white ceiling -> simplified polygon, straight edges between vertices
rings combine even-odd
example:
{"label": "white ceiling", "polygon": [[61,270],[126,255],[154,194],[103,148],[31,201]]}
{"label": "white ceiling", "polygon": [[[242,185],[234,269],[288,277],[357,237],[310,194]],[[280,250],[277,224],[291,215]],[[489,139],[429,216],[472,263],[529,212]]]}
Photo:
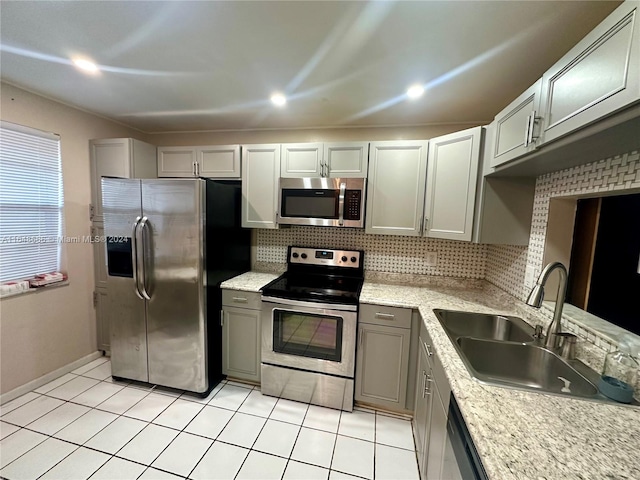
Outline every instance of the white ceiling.
{"label": "white ceiling", "polygon": [[[108,117],[146,132],[346,126],[412,125],[487,121],[534,81],[620,3],[615,1],[447,1],[397,2],[263,2],[23,1],[0,1],[1,76],[4,81]],[[86,56],[100,65],[103,71],[93,76],[77,70],[68,60],[75,55]],[[426,94],[417,101],[408,101],[404,94],[408,86],[417,82],[427,86]],[[278,109],[269,103],[270,94],[278,89],[290,96],[286,108]]]}

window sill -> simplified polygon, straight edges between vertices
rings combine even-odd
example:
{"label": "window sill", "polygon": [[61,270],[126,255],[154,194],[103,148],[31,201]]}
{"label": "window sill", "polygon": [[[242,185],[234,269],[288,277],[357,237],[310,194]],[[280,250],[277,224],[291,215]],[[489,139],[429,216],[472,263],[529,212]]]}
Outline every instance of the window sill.
{"label": "window sill", "polygon": [[68,286],[70,283],[68,279],[63,281],[54,283],[45,286],[30,288],[29,290],[25,290],[6,294],[0,296],[0,300],[32,294],[41,292],[47,290]]}

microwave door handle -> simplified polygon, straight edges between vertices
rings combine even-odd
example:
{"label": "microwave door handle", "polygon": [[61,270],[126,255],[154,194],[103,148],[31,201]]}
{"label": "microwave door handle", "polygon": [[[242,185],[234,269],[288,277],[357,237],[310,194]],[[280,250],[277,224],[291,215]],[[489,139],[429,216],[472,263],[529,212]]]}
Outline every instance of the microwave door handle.
{"label": "microwave door handle", "polygon": [[341,183],[340,185],[339,202],[338,209],[339,213],[339,217],[338,222],[339,226],[343,226],[344,224],[344,211],[345,197],[346,183]]}

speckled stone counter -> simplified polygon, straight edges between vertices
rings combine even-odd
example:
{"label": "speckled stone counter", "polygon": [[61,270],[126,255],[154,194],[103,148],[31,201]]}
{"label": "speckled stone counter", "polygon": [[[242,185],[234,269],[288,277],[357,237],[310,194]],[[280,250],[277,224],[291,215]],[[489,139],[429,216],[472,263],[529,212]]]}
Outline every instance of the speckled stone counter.
{"label": "speckled stone counter", "polygon": [[242,291],[259,292],[262,287],[279,276],[279,275],[271,273],[266,273],[250,271],[223,282],[222,281],[221,288],[226,289],[230,289]]}
{"label": "speckled stone counter", "polygon": [[434,349],[441,360],[452,389],[489,477],[495,480],[522,479],[640,479],[640,408],[622,406],[483,385],[473,380],[432,311],[436,308],[517,315],[534,324],[541,323],[534,310],[502,291],[488,284],[462,289],[458,283],[447,286],[443,281],[433,286],[408,286],[379,284],[366,281],[361,292],[360,302],[418,309],[434,342]]}

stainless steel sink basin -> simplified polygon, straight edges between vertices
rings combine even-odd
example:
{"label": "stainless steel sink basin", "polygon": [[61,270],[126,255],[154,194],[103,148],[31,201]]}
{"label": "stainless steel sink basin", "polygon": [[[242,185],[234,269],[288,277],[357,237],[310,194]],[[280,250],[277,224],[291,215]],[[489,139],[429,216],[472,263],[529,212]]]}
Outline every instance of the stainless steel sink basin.
{"label": "stainless steel sink basin", "polygon": [[526,343],[534,341],[533,335],[534,329],[521,319],[517,317],[447,310],[435,309],[434,312],[452,341],[459,337],[469,337],[494,340]]}
{"label": "stainless steel sink basin", "polygon": [[566,361],[551,351],[536,343],[534,336],[534,329],[523,320],[517,317],[478,313],[435,309],[434,312],[453,344],[471,375],[480,382],[490,384],[556,394],[601,400],[606,400],[594,384],[598,375],[579,361]]}
{"label": "stainless steel sink basin", "polygon": [[591,382],[558,356],[550,351],[540,346],[526,344],[485,340],[467,337],[459,337],[455,343],[468,369],[479,381],[561,394],[584,397],[594,397],[598,394],[598,390]]}

